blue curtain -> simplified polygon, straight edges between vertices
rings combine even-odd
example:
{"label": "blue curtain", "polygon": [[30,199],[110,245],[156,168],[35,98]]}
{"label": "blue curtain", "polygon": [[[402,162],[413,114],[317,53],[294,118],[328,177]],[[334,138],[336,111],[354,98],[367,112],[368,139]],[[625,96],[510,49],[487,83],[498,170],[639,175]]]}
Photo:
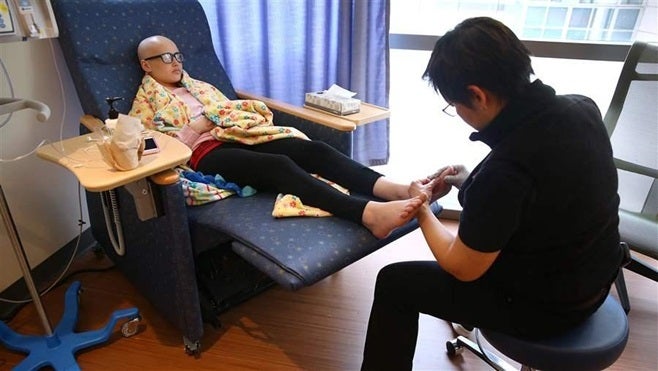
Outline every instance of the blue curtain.
{"label": "blue curtain", "polygon": [[[305,92],[324,90],[334,83],[358,93],[356,97],[365,102],[387,107],[389,103],[389,0],[230,0],[218,1],[200,0],[206,11],[213,35],[216,51],[236,88],[298,105],[303,105]],[[383,120],[357,128],[354,135],[353,158],[367,165],[387,164],[389,157],[389,120]]]}

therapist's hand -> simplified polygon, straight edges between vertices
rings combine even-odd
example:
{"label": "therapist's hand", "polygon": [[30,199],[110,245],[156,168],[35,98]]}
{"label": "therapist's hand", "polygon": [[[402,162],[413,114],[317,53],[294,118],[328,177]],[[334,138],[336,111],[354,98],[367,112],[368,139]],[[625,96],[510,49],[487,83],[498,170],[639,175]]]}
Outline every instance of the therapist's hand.
{"label": "therapist's hand", "polygon": [[456,187],[460,189],[464,182],[470,174],[470,170],[469,172],[464,165],[453,165],[454,173],[446,175],[444,179],[446,183]]}
{"label": "therapist's hand", "polygon": [[431,203],[448,194],[452,186],[445,182],[445,177],[454,173],[454,169],[450,166],[446,166],[426,178],[414,181],[409,188],[409,193],[412,198],[422,194],[427,201]]}

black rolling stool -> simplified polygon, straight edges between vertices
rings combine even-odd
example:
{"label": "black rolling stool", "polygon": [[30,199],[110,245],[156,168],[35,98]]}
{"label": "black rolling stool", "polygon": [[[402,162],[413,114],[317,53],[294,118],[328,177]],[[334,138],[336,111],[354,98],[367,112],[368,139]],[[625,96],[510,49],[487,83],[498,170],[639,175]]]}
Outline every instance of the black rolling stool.
{"label": "black rolling stool", "polygon": [[497,350],[522,365],[521,370],[577,370],[581,371],[605,369],[614,363],[622,353],[628,340],[629,330],[626,313],[619,303],[613,297],[608,296],[603,304],[592,316],[579,326],[560,336],[538,341],[528,341],[519,339],[503,334],[487,330],[476,330],[477,344],[462,336],[446,343],[448,354],[452,356],[462,352],[465,347],[473,352],[490,365],[497,370],[513,370],[514,368],[502,359],[487,351],[481,346],[480,334]]}

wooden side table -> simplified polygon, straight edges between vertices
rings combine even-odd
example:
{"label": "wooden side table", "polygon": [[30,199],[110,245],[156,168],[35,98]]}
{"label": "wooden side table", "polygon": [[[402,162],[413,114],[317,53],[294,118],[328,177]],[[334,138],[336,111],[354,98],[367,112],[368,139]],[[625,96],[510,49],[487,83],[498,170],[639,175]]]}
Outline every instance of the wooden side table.
{"label": "wooden side table", "polygon": [[160,152],[148,155],[142,156],[138,167],[128,171],[118,171],[104,161],[96,142],[95,134],[89,134],[71,138],[58,142],[42,146],[37,151],[37,155],[41,158],[53,162],[70,170],[78,179],[84,188],[93,192],[98,192],[110,190],[173,168],[178,165],[186,163],[191,156],[191,150],[179,140],[158,132],[152,133],[160,148]]}

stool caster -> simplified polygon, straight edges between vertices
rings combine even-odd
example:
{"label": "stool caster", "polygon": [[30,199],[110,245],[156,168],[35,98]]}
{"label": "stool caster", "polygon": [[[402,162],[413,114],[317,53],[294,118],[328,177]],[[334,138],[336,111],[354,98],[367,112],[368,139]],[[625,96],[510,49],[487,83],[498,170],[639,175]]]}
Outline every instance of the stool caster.
{"label": "stool caster", "polygon": [[453,357],[462,354],[464,350],[463,346],[461,345],[457,339],[453,339],[446,342],[446,350],[449,357]]}
{"label": "stool caster", "polygon": [[477,344],[463,336],[459,336],[456,338],[446,342],[446,350],[449,357],[453,357],[461,355],[466,348],[497,371],[513,371],[517,370],[508,363],[494,354],[486,350],[482,345],[480,341],[480,333],[478,329],[475,329],[476,333],[475,332]]}

